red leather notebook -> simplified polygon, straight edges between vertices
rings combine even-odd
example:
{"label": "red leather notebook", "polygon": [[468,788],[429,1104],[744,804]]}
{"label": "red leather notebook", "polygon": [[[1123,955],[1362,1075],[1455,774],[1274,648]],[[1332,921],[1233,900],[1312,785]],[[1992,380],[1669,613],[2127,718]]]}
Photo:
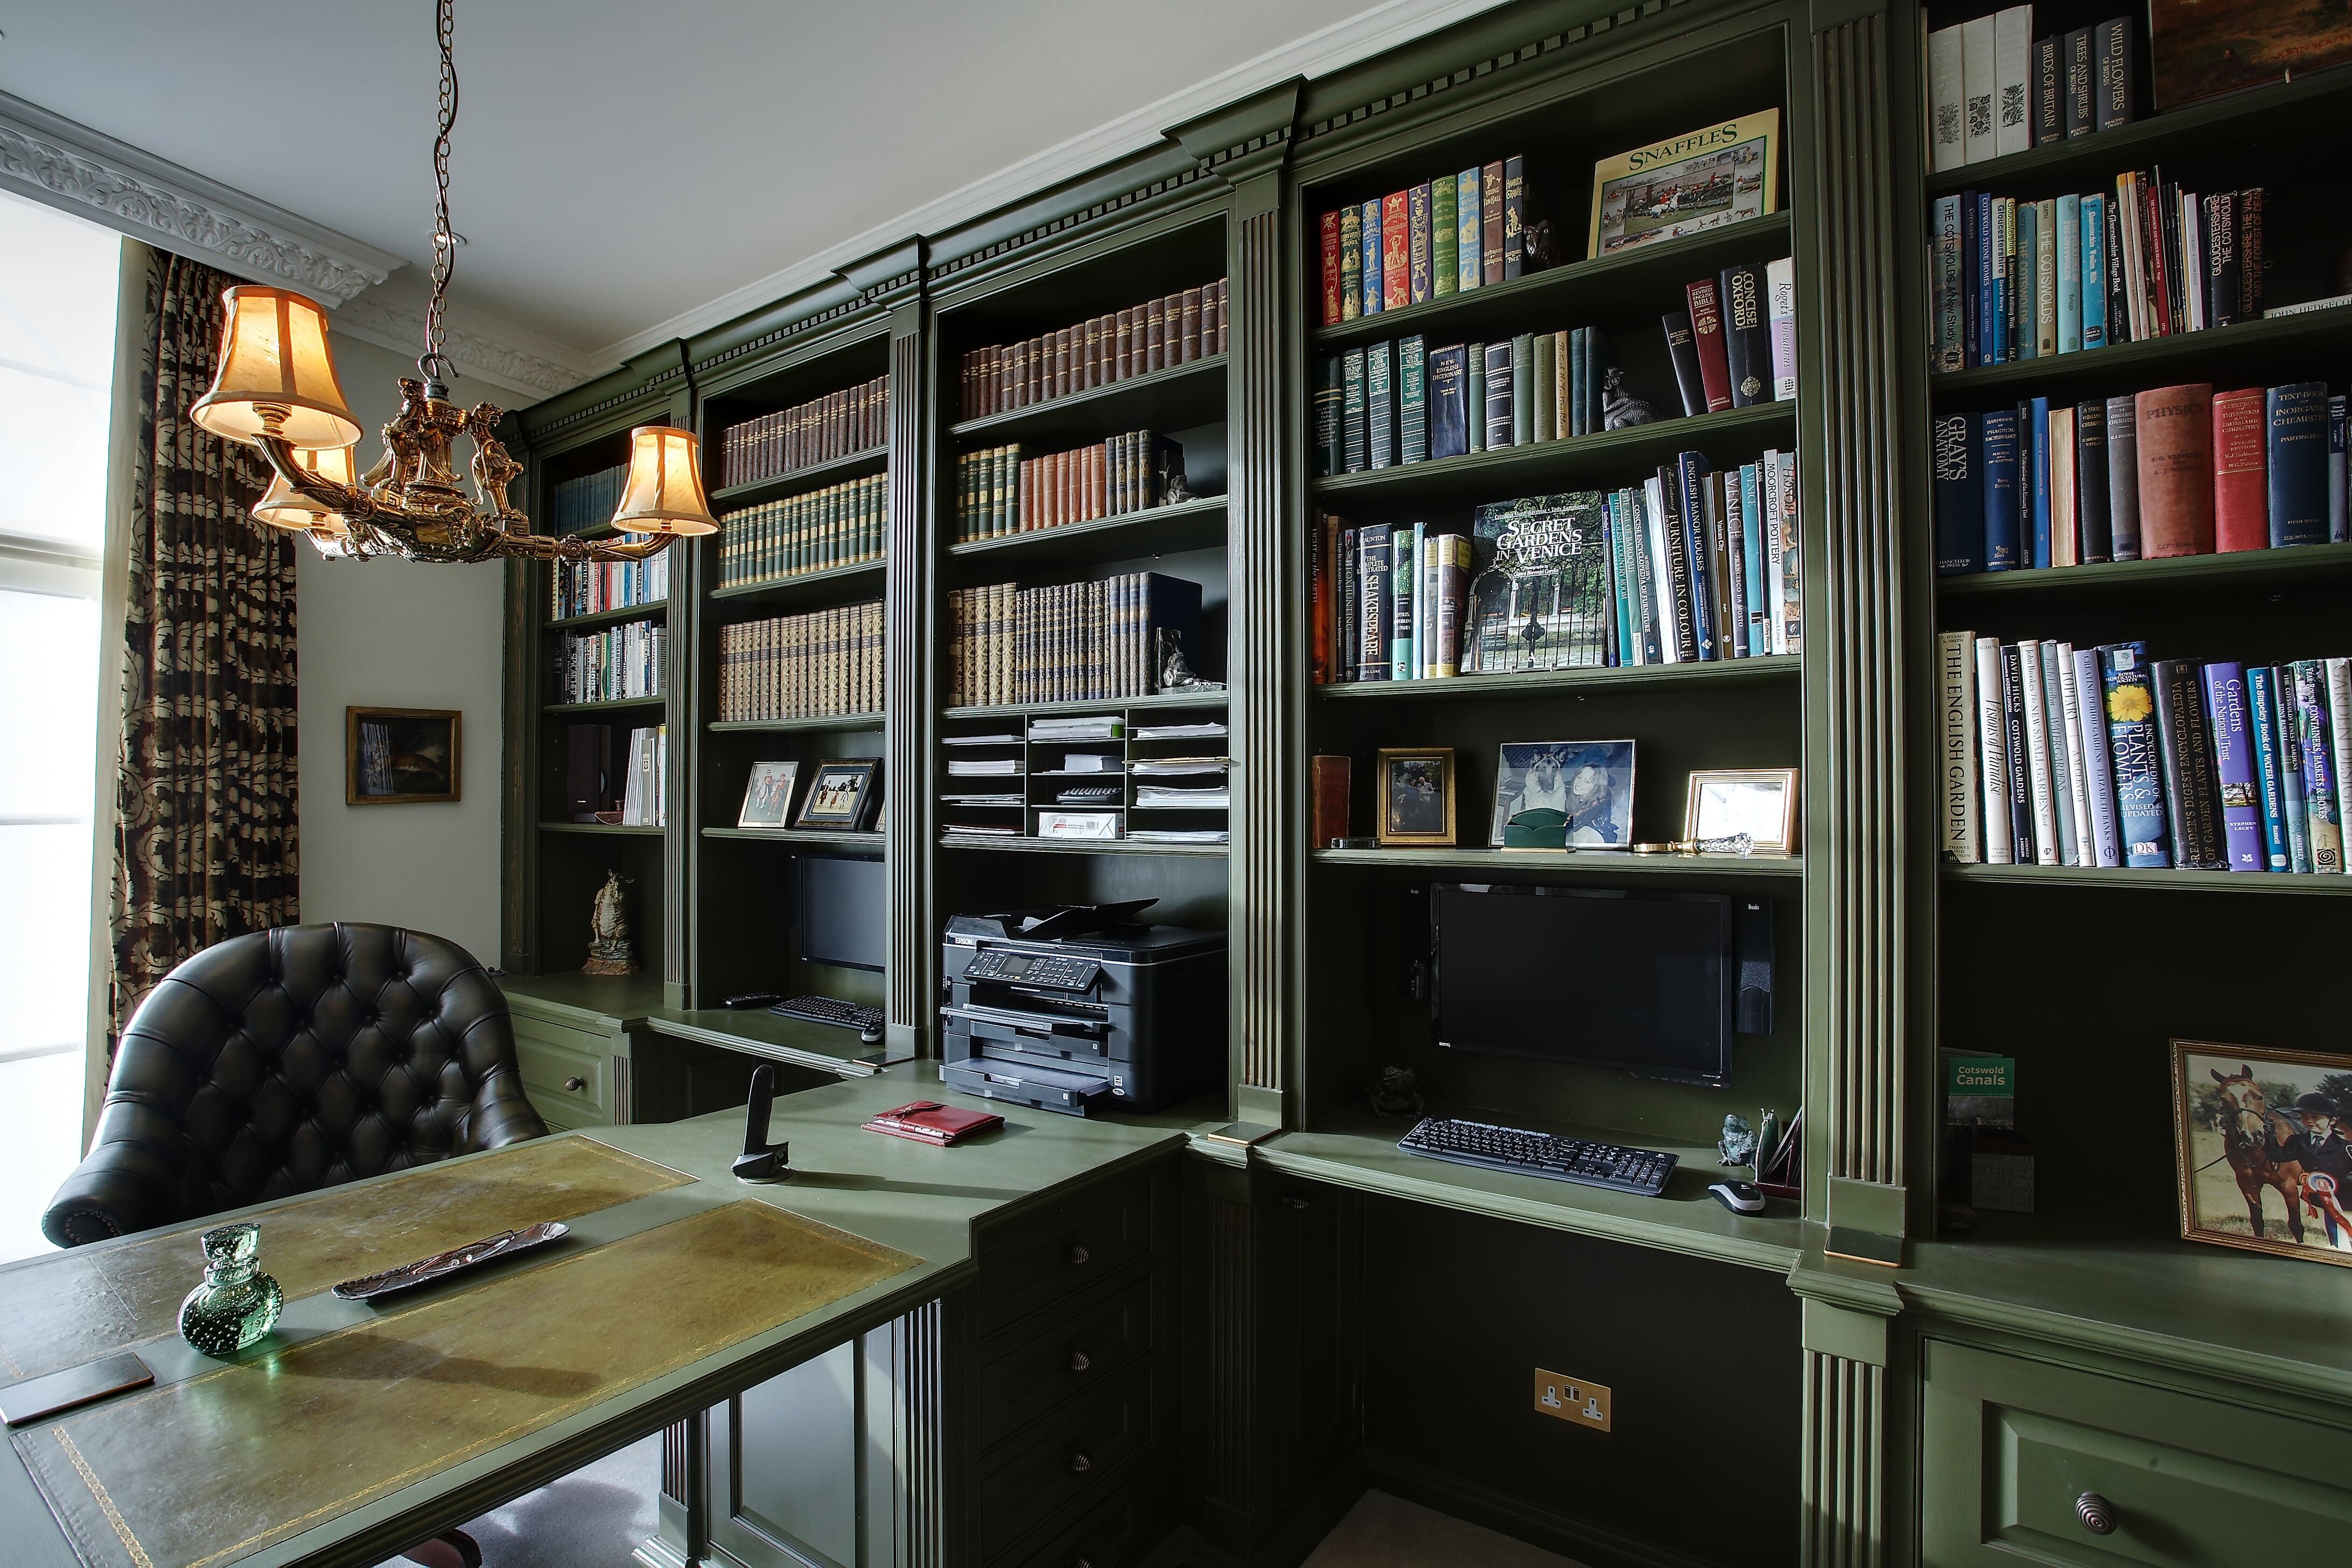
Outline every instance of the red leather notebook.
{"label": "red leather notebook", "polygon": [[944,1146],[1002,1126],[1004,1119],[997,1113],[955,1109],[936,1101],[919,1100],[879,1113],[861,1125],[866,1130]]}

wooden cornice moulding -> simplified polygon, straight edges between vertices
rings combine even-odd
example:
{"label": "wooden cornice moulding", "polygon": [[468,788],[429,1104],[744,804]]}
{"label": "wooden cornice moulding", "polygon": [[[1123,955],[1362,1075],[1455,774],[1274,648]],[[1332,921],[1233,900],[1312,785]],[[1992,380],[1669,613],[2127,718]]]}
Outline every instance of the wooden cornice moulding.
{"label": "wooden cornice moulding", "polygon": [[1279,166],[1286,156],[1307,82],[1303,77],[1297,77],[1166,131],[1165,134],[1198,162],[1203,171],[1236,184]]}
{"label": "wooden cornice moulding", "polygon": [[1192,188],[1210,179],[1199,163],[1179,144],[1164,143],[963,225],[928,237],[929,249],[929,278],[933,286],[977,267],[1012,257],[1043,242],[1060,239],[1109,217],[1137,216],[1180,200],[1196,199],[1202,193]]}
{"label": "wooden cornice moulding", "polygon": [[830,331],[868,313],[875,306],[848,277],[836,274],[688,340],[688,352],[698,378],[707,379],[715,370],[819,331]]}
{"label": "wooden cornice moulding", "polygon": [[924,280],[929,241],[916,235],[835,268],[837,274],[856,289],[861,301],[878,304],[898,303],[898,297],[921,287]]}
{"label": "wooden cornice moulding", "polygon": [[[583,427],[600,421],[619,427],[639,421],[635,416],[656,400],[665,402],[677,391],[692,389],[691,366],[684,340],[674,341],[633,358],[622,369],[521,412],[522,424],[533,447],[543,449],[557,437],[579,432]],[[630,411],[627,419],[616,416],[624,409]]]}

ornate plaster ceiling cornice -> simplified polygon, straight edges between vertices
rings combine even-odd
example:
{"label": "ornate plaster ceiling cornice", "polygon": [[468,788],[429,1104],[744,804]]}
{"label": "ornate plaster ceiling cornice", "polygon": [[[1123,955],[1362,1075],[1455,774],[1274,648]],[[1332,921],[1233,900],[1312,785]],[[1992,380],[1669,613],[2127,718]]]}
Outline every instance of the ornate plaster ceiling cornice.
{"label": "ornate plaster ceiling cornice", "polygon": [[[462,377],[476,377],[534,400],[557,394],[590,378],[591,372],[568,349],[509,324],[451,305],[444,315],[444,351],[457,366]],[[388,283],[370,289],[331,310],[331,322],[335,329],[408,356],[420,351],[424,335],[424,295],[411,270]]]}

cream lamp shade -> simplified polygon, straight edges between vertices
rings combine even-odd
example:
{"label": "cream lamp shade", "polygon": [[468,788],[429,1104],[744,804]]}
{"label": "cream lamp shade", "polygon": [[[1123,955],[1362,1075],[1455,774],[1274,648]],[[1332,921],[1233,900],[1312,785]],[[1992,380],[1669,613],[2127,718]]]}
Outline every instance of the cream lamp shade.
{"label": "cream lamp shade", "polygon": [[[350,531],[342,516],[289,486],[282,476],[274,476],[268,491],[252,509],[251,515],[261,523],[294,531],[339,536]],[[295,451],[296,464],[307,473],[347,486],[354,484],[354,446]]]}
{"label": "cream lamp shade", "polygon": [[226,438],[256,445],[265,433],[311,450],[351,447],[361,439],[362,428],[347,406],[331,357],[323,310],[313,300],[288,289],[244,284],[223,291],[226,310],[219,363],[213,386],[189,408],[189,417],[205,429]]}
{"label": "cream lamp shade", "polygon": [[623,497],[611,523],[621,531],[646,534],[701,535],[717,531],[718,524],[709,512],[698,466],[698,440],[691,432],[673,427],[648,426],[633,428],[630,465]]}

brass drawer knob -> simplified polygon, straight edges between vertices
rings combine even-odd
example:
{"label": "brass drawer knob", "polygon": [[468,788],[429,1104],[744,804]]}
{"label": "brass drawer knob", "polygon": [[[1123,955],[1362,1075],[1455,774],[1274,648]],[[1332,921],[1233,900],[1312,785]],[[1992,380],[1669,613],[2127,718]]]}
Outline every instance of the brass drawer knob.
{"label": "brass drawer knob", "polygon": [[1069,1568],[1093,1568],[1091,1559],[1082,1556],[1070,1558]]}
{"label": "brass drawer knob", "polygon": [[2085,1491],[2075,1501],[2075,1511],[2084,1529],[2096,1535],[2105,1536],[2114,1532],[2118,1522],[2112,1504],[2095,1491]]}
{"label": "brass drawer knob", "polygon": [[1082,1266],[1089,1261],[1091,1255],[1089,1250],[1085,1245],[1078,1243],[1071,1243],[1066,1254],[1068,1264],[1074,1267]]}
{"label": "brass drawer knob", "polygon": [[1072,1453],[1070,1459],[1070,1471],[1075,1474],[1083,1474],[1090,1471],[1092,1466],[1090,1458],[1084,1450],[1076,1450]]}
{"label": "brass drawer knob", "polygon": [[584,1077],[573,1076],[564,1080],[563,1087],[565,1090],[572,1092],[583,1092],[588,1088]]}
{"label": "brass drawer knob", "polygon": [[1091,1365],[1090,1358],[1082,1351],[1072,1351],[1067,1364],[1070,1372],[1082,1373],[1089,1370]]}

